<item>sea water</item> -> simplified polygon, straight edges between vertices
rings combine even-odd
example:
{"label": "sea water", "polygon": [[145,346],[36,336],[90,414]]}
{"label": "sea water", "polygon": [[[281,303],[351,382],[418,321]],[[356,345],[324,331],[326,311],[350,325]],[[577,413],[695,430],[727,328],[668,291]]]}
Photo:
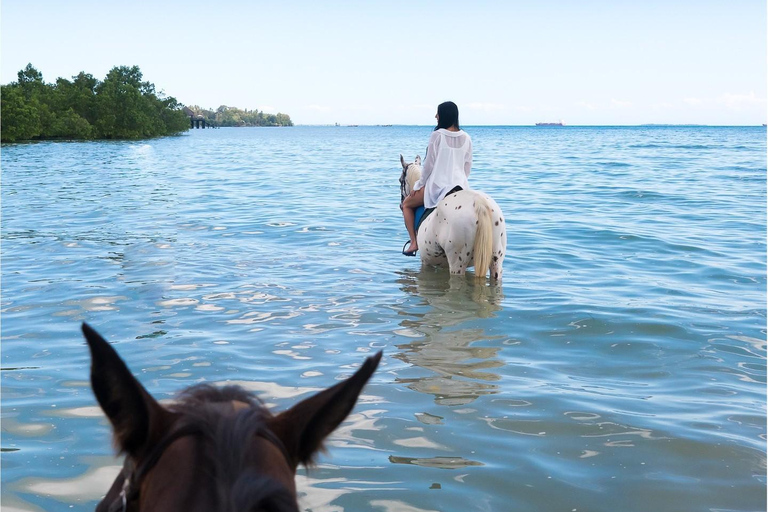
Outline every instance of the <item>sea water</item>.
{"label": "sea water", "polygon": [[78,328],[86,320],[111,341],[143,384],[161,400],[196,382],[239,382],[278,411],[352,374],[365,357],[383,349],[383,361],[348,420],[332,436],[316,467],[297,476],[302,511],[446,511],[762,511],[766,509],[766,132],[764,128],[688,127],[468,127],[475,148],[471,187],[490,193],[504,211],[509,236],[503,285],[491,287],[471,274],[459,279],[400,254],[406,235],[399,208],[400,153],[407,161],[424,154],[431,127],[342,127],[196,129],[182,136],[135,142],[45,142],[2,146],[2,510],[92,510],[119,470],[107,424],[89,388],[89,355]]}

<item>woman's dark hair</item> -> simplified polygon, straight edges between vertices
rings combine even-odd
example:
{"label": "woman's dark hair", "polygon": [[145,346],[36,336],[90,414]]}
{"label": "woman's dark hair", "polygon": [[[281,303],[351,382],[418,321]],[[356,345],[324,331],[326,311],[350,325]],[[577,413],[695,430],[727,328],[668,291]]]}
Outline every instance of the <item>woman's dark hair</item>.
{"label": "woman's dark hair", "polygon": [[442,103],[437,107],[438,122],[435,130],[443,128],[447,129],[453,126],[460,130],[459,119],[459,113],[457,105],[450,101]]}

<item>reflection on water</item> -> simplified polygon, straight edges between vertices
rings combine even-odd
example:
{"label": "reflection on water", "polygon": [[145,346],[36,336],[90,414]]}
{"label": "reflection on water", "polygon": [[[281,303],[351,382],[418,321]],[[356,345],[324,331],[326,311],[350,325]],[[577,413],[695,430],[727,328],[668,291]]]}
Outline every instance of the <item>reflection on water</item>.
{"label": "reflection on water", "polygon": [[465,278],[451,277],[448,273],[426,268],[421,272],[404,274],[398,281],[402,290],[420,298],[427,307],[425,312],[416,307],[401,324],[404,329],[399,333],[414,338],[412,342],[395,346],[400,352],[392,356],[412,365],[430,370],[434,375],[412,378],[396,378],[397,382],[403,383],[413,390],[434,395],[437,404],[449,406],[468,404],[480,396],[496,393],[499,387],[491,382],[499,381],[499,374],[488,371],[504,365],[503,361],[497,357],[500,347],[475,346],[476,342],[500,339],[495,336],[488,336],[475,320],[492,317],[502,309],[500,305],[504,297],[501,287],[486,285],[485,281],[477,282],[469,276]]}
{"label": "reflection on water", "polygon": [[482,466],[482,463],[475,461],[467,460],[461,457],[445,457],[423,458],[416,458],[390,456],[389,461],[395,464],[408,464],[443,469],[458,469],[470,466]]}
{"label": "reflection on water", "polygon": [[36,478],[21,479],[16,486],[21,490],[48,497],[54,497],[59,501],[76,503],[85,500],[99,500],[105,493],[105,489],[109,489],[123,466],[119,465],[98,467],[74,478],[53,480]]}
{"label": "reflection on water", "polygon": [[[378,480],[374,481],[369,480],[342,478],[317,478],[301,473],[296,476],[296,484],[299,507],[301,511],[324,512],[343,512],[345,508],[337,504],[340,497],[354,493],[390,492],[401,493],[405,488],[402,482],[396,481]],[[415,512],[423,510],[404,505],[404,507],[393,509],[402,512],[411,511]],[[320,465],[317,469],[321,472],[338,469],[337,467],[328,465]]]}
{"label": "reflection on water", "polygon": [[376,510],[380,510],[384,512],[438,512],[433,508],[428,509],[420,508],[410,505],[399,500],[371,500],[370,505]]}

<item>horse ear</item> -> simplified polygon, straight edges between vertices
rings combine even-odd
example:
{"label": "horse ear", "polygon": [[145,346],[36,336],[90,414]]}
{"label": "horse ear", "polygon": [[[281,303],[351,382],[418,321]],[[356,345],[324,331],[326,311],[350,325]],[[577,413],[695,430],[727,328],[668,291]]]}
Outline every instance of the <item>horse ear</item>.
{"label": "horse ear", "polygon": [[116,443],[121,451],[135,457],[140,454],[149,442],[156,437],[158,429],[166,425],[169,415],[133,376],[124,362],[109,343],[87,324],[83,323],[82,330],[91,352],[91,386],[99,404],[112,424]]}
{"label": "horse ear", "polygon": [[315,453],[322,449],[323,440],[348,416],[355,404],[361,391],[377,367],[382,356],[382,351],[367,359],[363,365],[352,377],[301,402],[275,417],[270,423],[274,433],[280,437],[293,461],[289,461],[294,467],[300,463],[305,465],[310,464]]}
{"label": "horse ear", "polygon": [[405,163],[404,159],[402,154],[400,154],[400,158],[401,164],[404,170],[407,169],[408,165],[408,164]]}
{"label": "horse ear", "polygon": [[420,155],[417,155],[415,158],[415,164],[421,166],[421,162],[422,162]]}

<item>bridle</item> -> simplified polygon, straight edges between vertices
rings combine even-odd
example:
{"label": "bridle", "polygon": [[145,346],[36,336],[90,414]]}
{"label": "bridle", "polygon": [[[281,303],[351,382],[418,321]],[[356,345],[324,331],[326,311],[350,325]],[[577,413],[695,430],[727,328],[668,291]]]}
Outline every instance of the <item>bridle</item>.
{"label": "bridle", "polygon": [[406,196],[406,178],[409,167],[414,164],[411,163],[406,166],[401,174],[401,176],[399,180],[400,184],[401,194],[401,203],[403,202]]}
{"label": "bridle", "polygon": [[162,439],[138,467],[133,462],[129,456],[126,456],[121,474],[123,481],[121,492],[116,499],[112,502],[107,510],[109,512],[127,512],[128,506],[138,499],[142,481],[146,475],[157,463],[167,448],[174,442],[180,438],[192,435],[197,435],[203,433],[198,426],[190,424],[181,427]]}
{"label": "bridle", "polygon": [[[109,506],[106,512],[128,512],[130,505],[139,498],[142,481],[158,462],[167,448],[174,442],[183,437],[194,435],[203,435],[204,431],[196,424],[186,424],[171,433],[161,440],[139,466],[135,466],[130,457],[126,457],[121,473],[123,480],[121,492]],[[257,430],[256,435],[265,439],[277,447],[281,452],[286,461],[292,460],[282,441],[265,425]]]}

